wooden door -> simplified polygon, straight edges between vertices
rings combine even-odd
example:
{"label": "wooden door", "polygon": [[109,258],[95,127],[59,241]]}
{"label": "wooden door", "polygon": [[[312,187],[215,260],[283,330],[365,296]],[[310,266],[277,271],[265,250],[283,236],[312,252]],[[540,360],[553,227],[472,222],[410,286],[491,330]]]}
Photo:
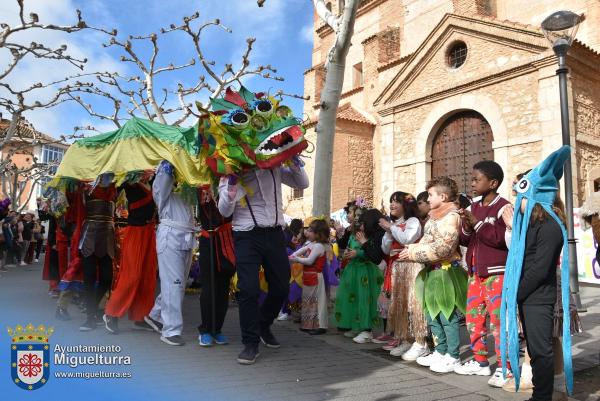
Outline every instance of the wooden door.
{"label": "wooden door", "polygon": [[491,128],[483,116],[473,111],[465,111],[453,115],[442,125],[434,138],[432,146],[432,177],[447,176],[457,181],[459,191],[472,195],[471,182],[472,166],[480,160],[493,160],[493,152],[492,145],[493,137]]}

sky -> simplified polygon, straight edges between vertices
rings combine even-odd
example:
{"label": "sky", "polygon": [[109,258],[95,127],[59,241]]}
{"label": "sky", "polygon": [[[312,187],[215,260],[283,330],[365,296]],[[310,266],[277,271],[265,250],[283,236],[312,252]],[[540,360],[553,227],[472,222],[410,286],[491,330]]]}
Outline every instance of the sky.
{"label": "sky", "polygon": [[[220,72],[224,63],[233,63],[235,69],[239,68],[241,57],[246,48],[246,37],[256,38],[250,58],[251,66],[270,65],[277,69],[277,75],[286,78],[283,82],[254,77],[244,80],[244,85],[256,92],[275,92],[281,89],[287,93],[303,95],[304,76],[303,72],[311,66],[313,8],[311,0],[267,0],[262,8],[258,7],[255,0],[129,0],[25,0],[26,14],[33,11],[37,13],[42,23],[68,24],[76,21],[75,9],[80,9],[87,24],[109,30],[116,28],[120,39],[133,35],[147,35],[173,23],[179,25],[183,18],[199,10],[200,16],[195,25],[218,18],[223,25],[231,29],[231,34],[218,27],[210,27],[202,33],[201,46],[206,58],[216,62],[215,70]],[[109,41],[109,36],[88,30],[70,34],[32,30],[15,36],[14,40],[24,44],[33,41],[56,47],[66,43],[69,54],[88,59],[83,72],[109,71],[138,76],[140,71],[133,64],[119,61],[124,53],[122,49],[101,46]],[[91,125],[103,132],[115,129],[114,124],[90,116],[81,106],[74,102],[66,102],[52,108],[27,112],[26,117],[37,130],[53,136],[73,134],[73,127]],[[77,68],[64,61],[48,61],[27,57],[4,81],[21,88],[28,87],[37,82],[47,82],[80,72]],[[175,32],[159,36],[159,54],[156,65],[165,66],[172,62],[176,65],[187,63],[195,54],[192,41],[184,32]],[[193,68],[165,73],[156,78],[157,94],[161,96],[163,87],[175,89],[178,83],[193,85],[200,75],[207,75],[198,62]],[[13,25],[18,21],[18,8],[15,0],[3,0],[0,4],[0,21]],[[86,100],[95,109],[105,115],[112,109],[105,99],[90,97]],[[286,97],[283,102],[291,107],[297,116],[302,117],[302,101]],[[41,100],[48,98],[53,92],[46,90],[37,90],[30,99]],[[133,43],[144,59],[149,57],[149,48]],[[204,92],[186,99],[206,101],[208,93]],[[167,106],[176,104],[177,100],[173,95]],[[0,51],[0,60],[7,60],[6,55]],[[185,125],[191,125],[195,122],[190,118]],[[0,70],[6,66],[0,61]]]}

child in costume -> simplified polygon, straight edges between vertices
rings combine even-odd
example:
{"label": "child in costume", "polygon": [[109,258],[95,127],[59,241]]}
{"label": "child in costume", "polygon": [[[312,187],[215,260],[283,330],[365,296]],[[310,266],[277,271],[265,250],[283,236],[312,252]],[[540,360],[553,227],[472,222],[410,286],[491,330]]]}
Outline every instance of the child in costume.
{"label": "child in costume", "polygon": [[421,224],[417,216],[417,206],[415,198],[410,194],[398,191],[392,194],[390,200],[390,212],[392,223],[382,218],[379,224],[386,232],[383,239],[382,246],[383,252],[389,255],[387,273],[391,273],[391,299],[388,316],[389,325],[399,344],[389,352],[392,356],[396,356],[408,361],[413,361],[420,357],[429,353],[426,342],[427,330],[426,320],[420,303],[415,296],[414,289],[416,277],[423,268],[423,264],[407,261],[397,261],[398,254],[405,246],[415,243],[420,239],[422,234]]}
{"label": "child in costume", "polygon": [[502,361],[500,357],[499,336],[501,330],[499,313],[506,260],[508,252],[505,241],[506,226],[502,217],[505,209],[510,206],[509,202],[499,195],[497,191],[503,180],[504,176],[501,166],[494,161],[486,160],[474,164],[471,185],[473,190],[479,197],[463,211],[462,226],[460,237],[461,245],[467,246],[466,261],[469,271],[466,322],[470,338],[470,346],[475,358],[455,368],[455,373],[462,375],[473,375],[488,376],[492,373],[489,365],[487,341],[488,332],[486,322],[488,317],[490,321],[490,328],[494,334],[498,366],[487,384],[494,387],[502,387],[506,381],[502,374]]}
{"label": "child in costume", "polygon": [[328,262],[328,257],[331,253],[331,247],[329,243],[329,226],[324,220],[316,219],[310,225],[308,229],[307,236],[309,243],[290,255],[290,261],[303,264],[303,278],[301,324],[301,328],[312,335],[324,334],[328,326],[327,300],[325,284],[323,272]]}
{"label": "child in costume", "polygon": [[[554,307],[553,340],[553,344],[555,367],[555,376],[563,373],[562,366],[557,366],[557,361],[562,360],[561,340],[563,331],[563,324],[562,295],[560,279],[561,267],[559,262],[556,271],[557,276],[556,299]],[[524,349],[525,354],[523,363],[520,369],[520,375],[518,391],[531,393],[533,389],[531,359],[526,346]],[[570,317],[570,334],[582,332],[582,328],[576,306],[572,297],[570,297],[569,311]],[[512,227],[514,215],[514,209],[511,204],[511,207],[507,207],[502,216],[507,227],[506,236],[506,244],[510,247],[512,235]],[[512,183],[513,187],[512,193],[515,198],[517,197],[516,184],[527,174],[532,170],[527,170],[526,172],[518,174]],[[514,378],[510,378],[503,387],[503,390],[510,392],[516,392],[516,386]],[[564,207],[558,195],[555,201],[555,206],[562,211]],[[520,334],[522,331],[522,325],[520,322]],[[584,203],[582,210],[586,207]],[[564,381],[564,375],[562,377]]]}
{"label": "child in costume", "polygon": [[383,260],[384,255],[381,247],[384,231],[379,226],[379,221],[383,216],[379,210],[375,209],[364,210],[359,204],[355,214],[359,226],[350,237],[344,256],[347,264],[343,271],[337,292],[335,310],[335,318],[340,329],[346,331],[345,336],[352,337],[355,342],[360,343],[370,342],[372,338],[372,327],[378,324],[380,319],[377,308],[377,298],[380,292],[383,281],[382,273],[377,265]]}
{"label": "child in costume", "polygon": [[417,216],[421,223],[422,228],[424,228],[425,224],[429,218],[429,213],[431,208],[428,202],[428,191],[423,191],[417,195]]}
{"label": "child in costume", "polygon": [[[520,381],[518,332],[517,323],[517,307],[520,314],[532,366],[534,387],[531,400],[552,400],[554,380],[554,367],[552,339],[557,288],[556,267],[562,249],[561,283],[562,287],[562,306],[563,312],[569,313],[569,282],[567,234],[563,223],[564,215],[556,206],[557,202],[558,181],[562,176],[564,163],[569,160],[570,147],[563,146],[549,156],[539,165],[524,176],[515,186],[517,192],[516,209],[513,217],[511,247],[508,255],[502,299],[501,319],[504,328],[501,334],[501,349],[503,359],[508,354],[513,370],[517,391]],[[572,393],[573,380],[572,373],[570,319],[563,319],[563,357],[567,392]]]}
{"label": "child in costume", "polygon": [[424,234],[419,243],[407,245],[400,253],[398,260],[424,263],[426,267],[417,277],[415,284],[415,293],[425,310],[425,314],[434,339],[435,351],[431,354],[419,357],[416,362],[422,366],[427,366],[433,371],[439,373],[453,372],[455,367],[459,362],[459,319],[456,312],[457,309],[464,313],[466,301],[466,273],[460,263],[461,257],[458,251],[459,242],[460,218],[455,202],[458,194],[457,183],[448,177],[440,177],[432,180],[427,184],[428,200],[431,207],[430,216],[424,228]]}
{"label": "child in costume", "polygon": [[[302,266],[298,263],[294,263],[290,261],[290,265],[291,273],[288,299],[284,304],[277,318],[280,321],[285,321],[289,319],[291,315],[300,311],[302,300]],[[286,249],[288,256],[295,252],[304,244],[303,223],[302,219],[293,219],[284,231],[286,243]]]}
{"label": "child in costume", "polygon": [[[335,222],[334,226],[336,230],[337,237],[337,241],[339,253],[343,255],[344,252],[348,245],[349,239],[352,234],[355,220],[355,213],[358,207],[357,204],[357,200],[362,204],[363,200],[361,198],[353,201],[347,202],[346,206],[343,208],[346,214],[346,220],[348,225],[345,229],[339,222]],[[341,269],[345,267],[346,262],[342,260]]]}

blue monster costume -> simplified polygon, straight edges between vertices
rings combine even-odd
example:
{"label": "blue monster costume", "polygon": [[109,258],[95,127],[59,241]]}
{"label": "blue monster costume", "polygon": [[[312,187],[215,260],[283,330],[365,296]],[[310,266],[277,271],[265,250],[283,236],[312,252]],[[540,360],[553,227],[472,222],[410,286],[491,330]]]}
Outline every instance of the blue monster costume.
{"label": "blue monster costume", "polygon": [[[552,208],[558,189],[558,182],[562,176],[564,163],[569,158],[571,147],[565,145],[551,154],[540,164],[533,169],[515,185],[517,195],[513,220],[513,230],[511,244],[507,259],[501,308],[501,350],[503,361],[508,355],[518,391],[520,377],[519,360],[519,343],[517,321],[517,296],[525,252],[526,236],[529,225],[531,214],[535,204],[540,204],[544,209],[561,227],[563,242],[561,270],[562,300],[562,307],[565,318],[563,322],[563,348],[564,368],[567,390],[571,395],[573,387],[573,378],[569,310],[569,270],[568,266],[569,254],[566,229],[561,221]],[[524,213],[520,213],[520,206],[523,198],[529,199]],[[506,363],[503,369],[506,376]]]}

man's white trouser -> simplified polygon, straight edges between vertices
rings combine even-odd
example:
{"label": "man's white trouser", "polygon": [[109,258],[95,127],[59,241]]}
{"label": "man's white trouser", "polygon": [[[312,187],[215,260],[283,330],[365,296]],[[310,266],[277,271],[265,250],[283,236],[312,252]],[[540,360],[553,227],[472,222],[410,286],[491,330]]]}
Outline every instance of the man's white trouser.
{"label": "man's white trouser", "polygon": [[192,250],[181,250],[173,249],[167,244],[163,251],[157,253],[159,270],[160,284],[161,290],[149,315],[153,319],[163,323],[162,334],[163,337],[169,337],[177,335],[181,335],[183,327],[182,306],[187,279],[191,265]]}

